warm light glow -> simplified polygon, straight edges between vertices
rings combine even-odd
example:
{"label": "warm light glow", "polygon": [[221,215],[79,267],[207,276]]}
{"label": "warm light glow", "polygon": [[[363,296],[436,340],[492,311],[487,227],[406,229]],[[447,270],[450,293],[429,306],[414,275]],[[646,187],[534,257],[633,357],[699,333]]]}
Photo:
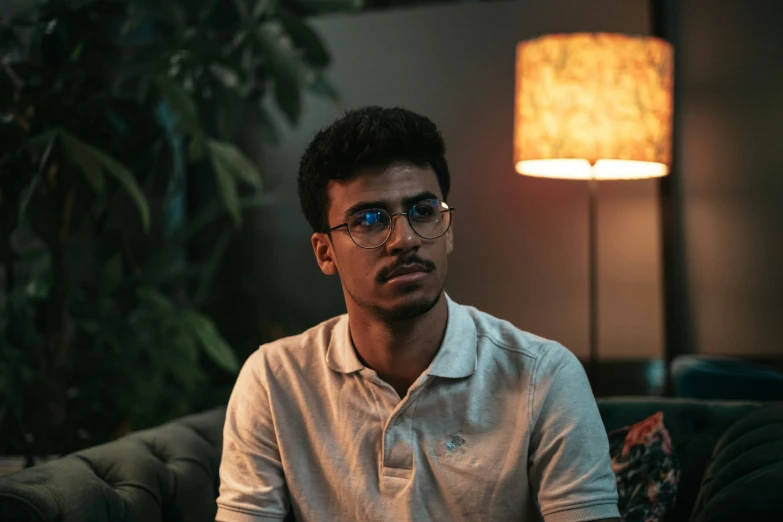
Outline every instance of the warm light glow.
{"label": "warm light glow", "polygon": [[592,167],[588,161],[583,159],[550,159],[546,160],[526,160],[517,162],[516,169],[518,173],[538,177],[577,179],[588,179],[591,175]]}
{"label": "warm light glow", "polygon": [[521,161],[516,164],[517,173],[535,177],[587,180],[592,177],[602,180],[637,179],[659,177],[665,176],[669,170],[667,165],[654,162],[626,160],[598,160],[593,167],[587,160],[579,159],[550,159],[546,160],[529,160]]}
{"label": "warm light glow", "polygon": [[634,179],[665,176],[671,163],[671,146],[673,63],[673,48],[661,39],[600,33],[596,34],[579,33],[568,35],[552,35],[521,43],[517,47],[517,77],[515,108],[514,159],[517,172],[532,176],[577,179]]}

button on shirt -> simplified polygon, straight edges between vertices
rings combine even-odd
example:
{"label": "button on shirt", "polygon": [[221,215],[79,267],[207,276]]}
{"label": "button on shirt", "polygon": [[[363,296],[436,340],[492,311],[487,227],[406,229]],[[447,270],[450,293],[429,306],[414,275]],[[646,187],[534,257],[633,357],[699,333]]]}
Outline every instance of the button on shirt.
{"label": "button on shirt", "polygon": [[615,476],[611,468],[607,436],[583,368],[573,354],[559,344],[519,330],[512,325],[473,308],[457,304],[444,294],[448,302],[448,322],[443,342],[431,364],[401,400],[392,387],[359,361],[351,340],[347,314],[327,321],[299,335],[261,346],[244,364],[228,404],[224,433],[217,521],[248,522],[283,520],[290,511],[297,521],[419,522],[433,520],[464,521],[500,520],[574,522],[619,517]]}

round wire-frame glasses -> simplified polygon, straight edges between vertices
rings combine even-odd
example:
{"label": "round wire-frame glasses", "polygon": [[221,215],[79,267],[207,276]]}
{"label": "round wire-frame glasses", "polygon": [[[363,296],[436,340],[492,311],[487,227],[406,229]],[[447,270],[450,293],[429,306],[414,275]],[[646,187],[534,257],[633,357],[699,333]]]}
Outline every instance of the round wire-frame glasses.
{"label": "round wire-frame glasses", "polygon": [[374,249],[383,246],[392,234],[394,227],[394,217],[405,215],[411,228],[421,238],[429,240],[437,239],[447,232],[451,224],[451,214],[455,209],[442,201],[432,199],[421,201],[413,205],[408,211],[390,214],[386,210],[378,208],[365,209],[352,214],[346,222],[330,228],[329,232],[342,228],[346,228],[350,237],[357,246],[364,249]]}

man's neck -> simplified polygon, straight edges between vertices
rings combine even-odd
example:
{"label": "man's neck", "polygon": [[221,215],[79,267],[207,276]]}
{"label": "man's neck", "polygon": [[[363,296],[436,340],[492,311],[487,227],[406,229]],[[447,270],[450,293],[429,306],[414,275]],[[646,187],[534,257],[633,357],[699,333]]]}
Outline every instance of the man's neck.
{"label": "man's neck", "polygon": [[391,322],[372,316],[364,310],[349,310],[349,320],[351,337],[358,356],[363,364],[376,372],[379,377],[391,385],[402,399],[407,393],[408,389],[427,368],[437,353],[445,333],[448,316],[448,305],[446,295],[442,296],[433,308],[421,316],[408,320]]}

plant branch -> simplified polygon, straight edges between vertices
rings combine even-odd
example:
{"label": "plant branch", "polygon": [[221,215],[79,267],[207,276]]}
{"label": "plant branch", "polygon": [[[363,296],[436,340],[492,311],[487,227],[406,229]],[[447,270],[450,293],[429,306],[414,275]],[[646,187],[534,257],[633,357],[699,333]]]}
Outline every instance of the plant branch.
{"label": "plant branch", "polygon": [[[47,407],[42,414],[47,416],[44,425],[49,427],[49,444],[52,437],[56,436],[66,421],[66,412],[67,404],[65,392],[66,384],[66,362],[71,335],[71,328],[68,301],[68,281],[69,277],[66,256],[66,251],[70,237],[73,209],[77,186],[73,180],[65,192],[62,204],[61,223],[52,253],[53,281],[48,301],[49,315],[49,326],[47,338],[48,362],[47,381],[49,385],[45,395]],[[54,449],[58,449],[56,442]]]}
{"label": "plant branch", "polygon": [[53,147],[54,143],[57,138],[57,132],[51,134],[51,136],[43,153],[39,167],[34,177],[23,194],[19,209],[19,218],[20,220],[25,213],[28,205],[43,176],[44,171]]}

